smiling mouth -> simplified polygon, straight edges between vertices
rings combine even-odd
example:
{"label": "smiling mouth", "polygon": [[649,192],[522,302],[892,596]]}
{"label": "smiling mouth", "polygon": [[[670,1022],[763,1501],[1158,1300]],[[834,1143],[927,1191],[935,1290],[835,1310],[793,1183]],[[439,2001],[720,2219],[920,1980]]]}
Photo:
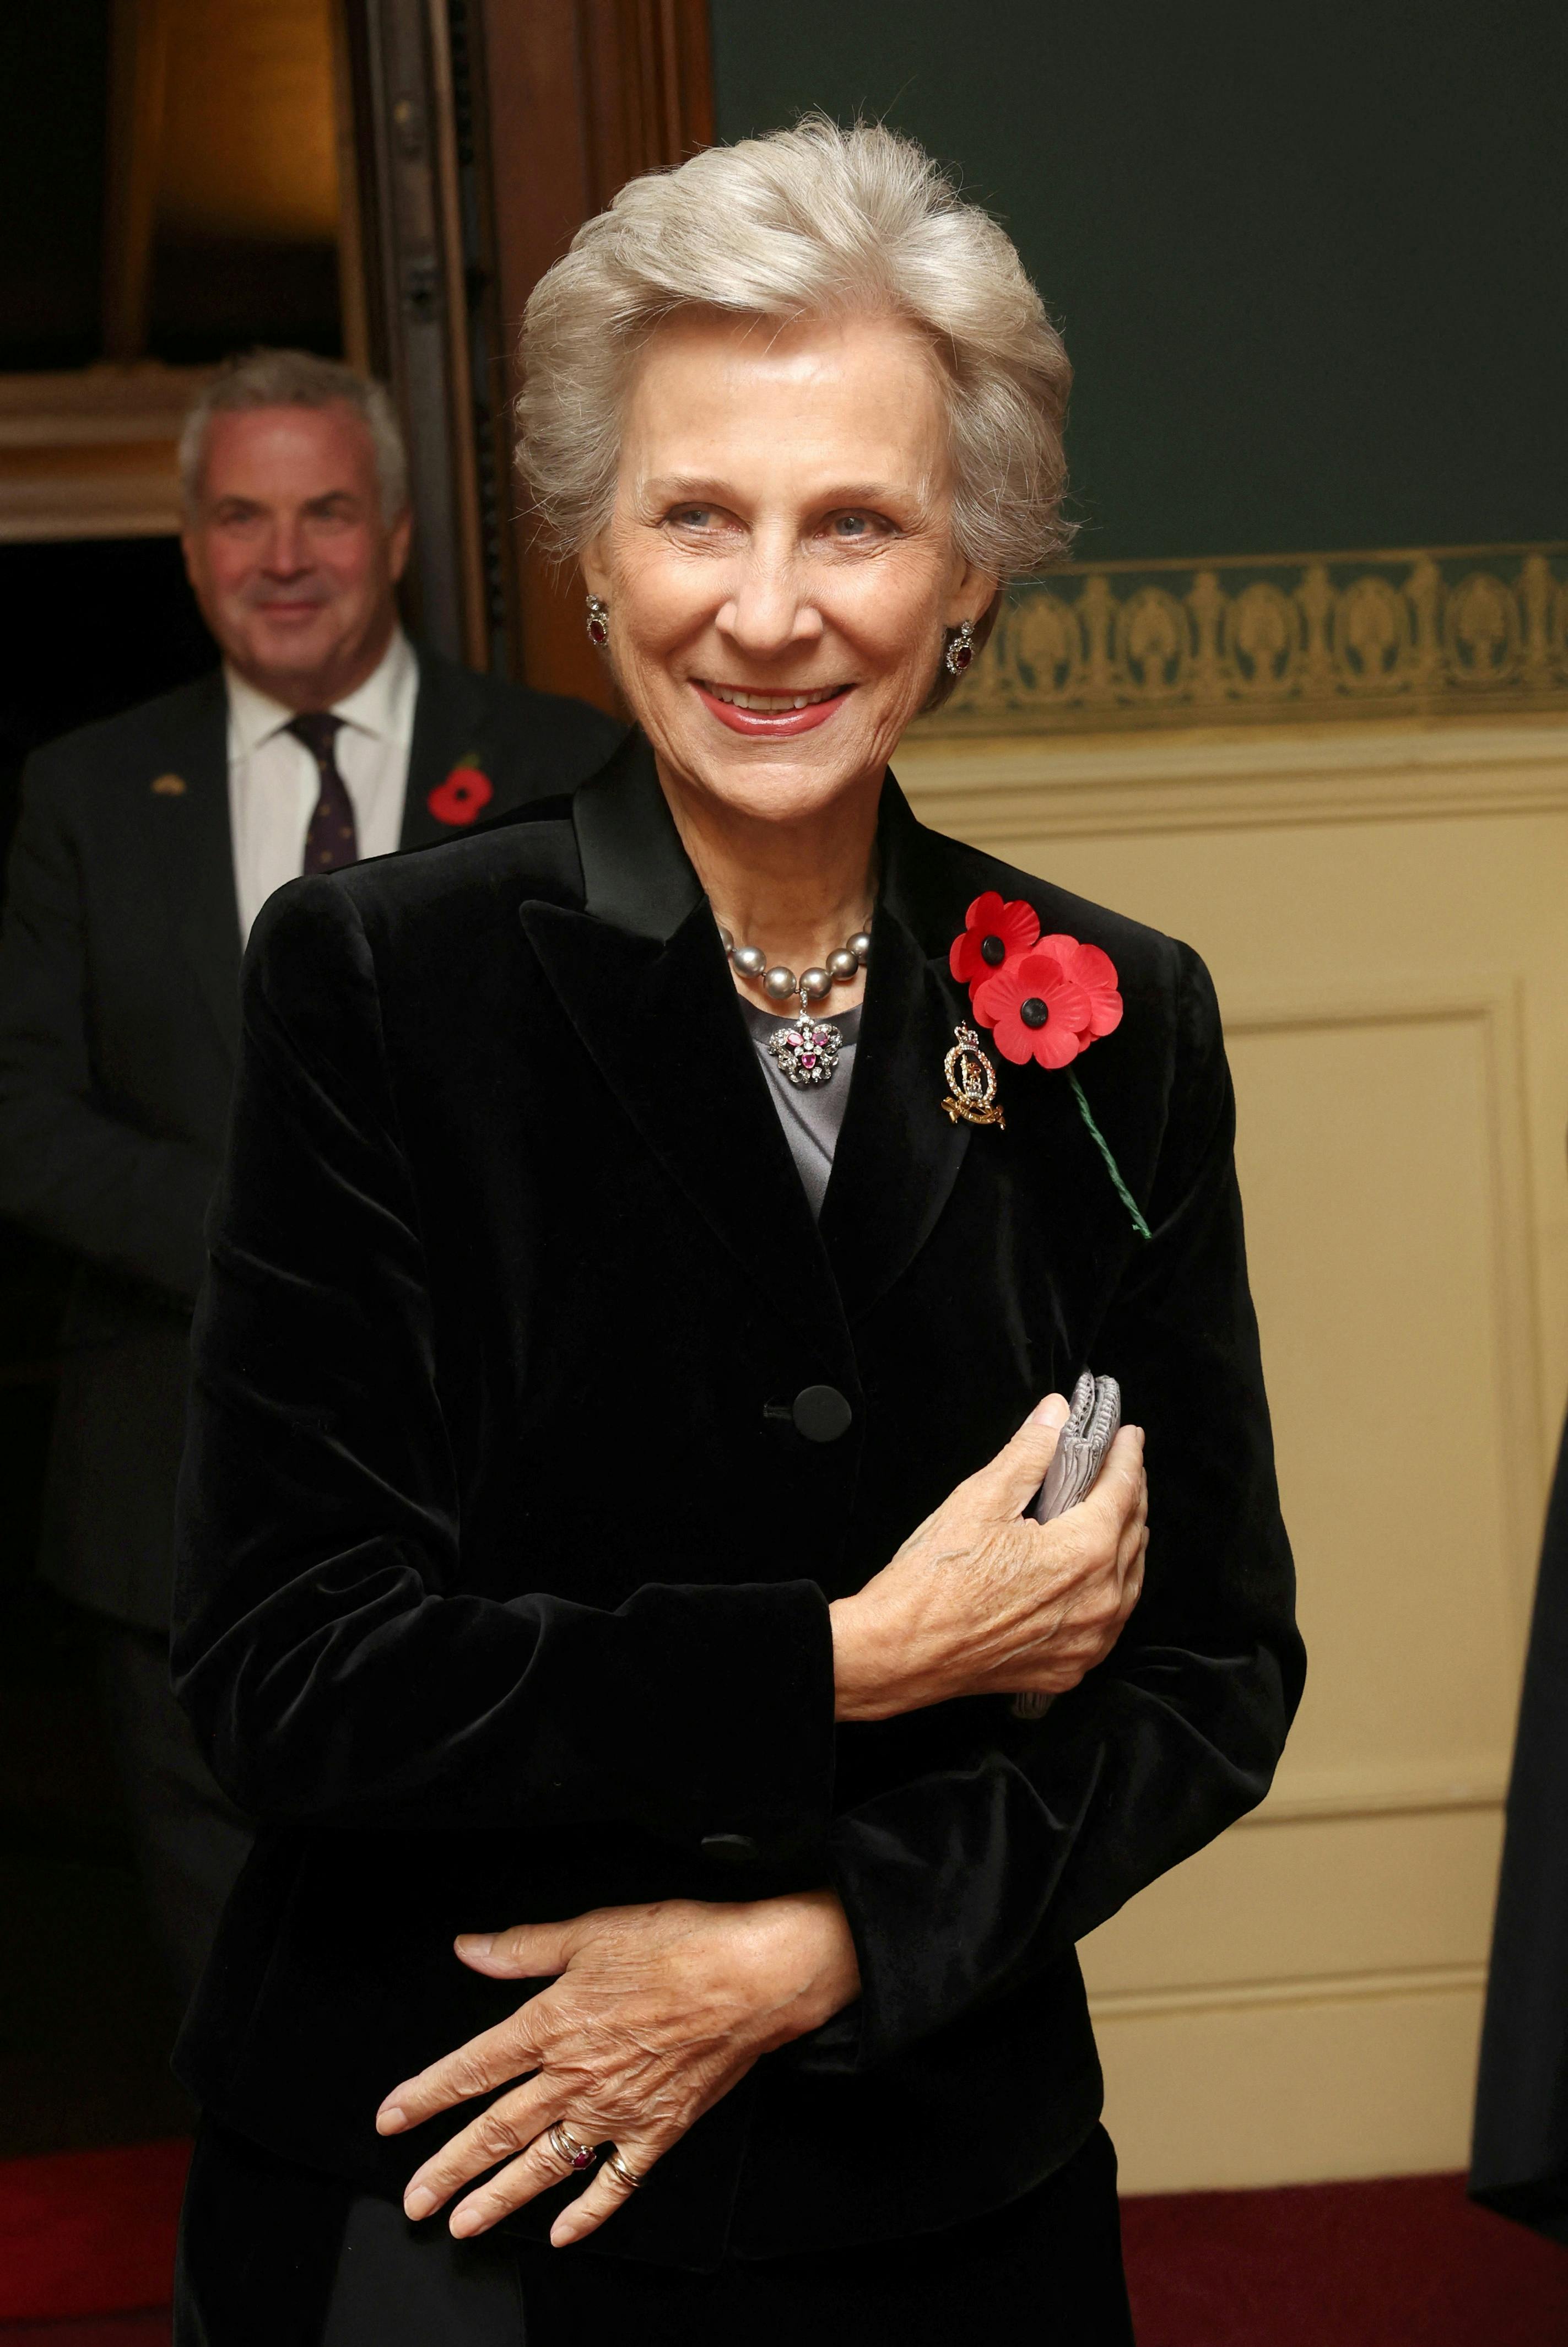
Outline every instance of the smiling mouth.
{"label": "smiling mouth", "polygon": [[796,692],[768,692],[737,688],[704,682],[702,688],[714,699],[729,706],[764,715],[784,715],[804,708],[817,706],[849,691],[846,685],[829,686]]}

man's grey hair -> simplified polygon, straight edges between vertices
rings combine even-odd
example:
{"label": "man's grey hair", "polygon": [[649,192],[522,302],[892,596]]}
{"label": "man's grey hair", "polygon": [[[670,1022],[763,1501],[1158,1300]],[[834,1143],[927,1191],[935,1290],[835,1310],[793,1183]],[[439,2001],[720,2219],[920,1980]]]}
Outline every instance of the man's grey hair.
{"label": "man's grey hair", "polygon": [[387,387],[343,363],[299,350],[261,348],[227,362],[200,395],[185,419],[178,448],[182,499],[187,515],[194,515],[199,505],[210,419],[217,414],[289,406],[319,409],[340,403],[350,406],[364,418],[373,441],[384,521],[390,525],[407,508],[408,496],[406,453],[394,403]]}
{"label": "man's grey hair", "polygon": [[790,129],[700,152],[677,169],[638,177],[575,235],[569,251],[542,277],[528,302],[521,344],[518,461],[549,545],[562,556],[577,552],[607,524],[615,497],[621,404],[638,354],[662,321],[683,311],[704,310],[781,320],[888,313],[909,320],[928,340],[945,384],[954,477],[953,537],[963,557],[999,581],[1035,571],[1064,554],[1073,532],[1061,511],[1067,479],[1062,437],[1071,372],[1062,343],[1008,236],[909,138],[865,122],[846,129],[815,113]]}

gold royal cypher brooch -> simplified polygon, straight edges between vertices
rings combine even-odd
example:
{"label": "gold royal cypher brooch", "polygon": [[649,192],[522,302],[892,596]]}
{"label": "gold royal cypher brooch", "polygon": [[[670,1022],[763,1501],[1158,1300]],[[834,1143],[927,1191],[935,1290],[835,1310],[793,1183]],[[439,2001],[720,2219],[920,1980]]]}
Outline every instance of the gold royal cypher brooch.
{"label": "gold royal cypher brooch", "polygon": [[994,1066],[981,1047],[977,1031],[962,1022],[955,1030],[956,1041],[945,1056],[944,1073],[949,1092],[941,1104],[951,1121],[1005,1128],[1005,1112],[997,1099],[998,1081]]}

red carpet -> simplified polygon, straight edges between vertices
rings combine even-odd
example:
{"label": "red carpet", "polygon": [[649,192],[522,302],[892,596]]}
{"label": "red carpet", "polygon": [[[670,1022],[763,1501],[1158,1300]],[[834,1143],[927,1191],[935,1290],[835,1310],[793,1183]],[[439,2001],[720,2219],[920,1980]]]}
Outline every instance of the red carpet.
{"label": "red carpet", "polygon": [[[132,2313],[168,2306],[171,2291],[177,2221],[190,2146],[176,2140],[0,2162],[0,2325]],[[97,2347],[96,2335],[74,2322],[75,2337],[57,2328],[48,2334],[58,2347]],[[123,2327],[104,2336],[125,2342],[135,2336]],[[17,2347],[15,2332],[3,2334],[8,2347]]]}
{"label": "red carpet", "polygon": [[1140,2347],[1563,2347],[1568,2341],[1568,2251],[1467,2202],[1460,2176],[1433,2176],[1249,2191],[1132,2198],[1122,2203],[1125,2250]]}
{"label": "red carpet", "polygon": [[170,2347],[170,2324],[167,2310],[40,2323],[0,2323],[0,2339],[5,2347]]}
{"label": "red carpet", "polygon": [[[1133,2198],[1123,2203],[1124,2237],[1140,2347],[1563,2347],[1568,2341],[1568,2252],[1468,2205],[1459,2177],[1419,2177],[1257,2191]],[[161,2143],[0,2163],[0,2347],[169,2347],[167,2309],[188,2145]]]}

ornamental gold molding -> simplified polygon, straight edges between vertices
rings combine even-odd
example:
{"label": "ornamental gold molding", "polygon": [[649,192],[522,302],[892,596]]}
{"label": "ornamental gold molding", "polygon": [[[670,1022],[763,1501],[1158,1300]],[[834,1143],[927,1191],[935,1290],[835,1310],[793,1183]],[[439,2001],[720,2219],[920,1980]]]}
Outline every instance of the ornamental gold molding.
{"label": "ornamental gold molding", "polygon": [[1568,543],[1182,563],[1074,565],[1014,590],[959,693],[918,729],[922,733],[967,735],[1233,723],[1568,712]]}

